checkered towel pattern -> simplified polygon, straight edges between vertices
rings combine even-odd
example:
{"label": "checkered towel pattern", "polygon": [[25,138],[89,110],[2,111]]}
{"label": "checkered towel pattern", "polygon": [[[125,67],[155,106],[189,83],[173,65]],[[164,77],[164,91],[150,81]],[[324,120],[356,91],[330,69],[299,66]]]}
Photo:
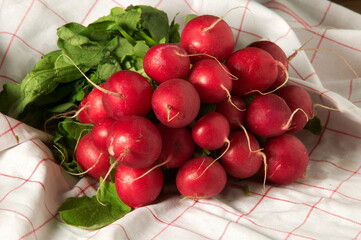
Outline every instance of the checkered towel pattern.
{"label": "checkered towel pattern", "polygon": [[[166,11],[171,19],[178,13],[177,20],[183,26],[183,19],[188,13],[223,15],[232,7],[243,6],[230,12],[225,18],[232,28],[237,40],[237,49],[257,40],[266,39],[276,42],[289,56],[304,43],[303,48],[290,63],[290,83],[307,88],[315,103],[338,109],[338,111],[317,107],[317,116],[321,119],[324,129],[320,137],[303,131],[297,135],[308,147],[310,163],[306,176],[292,184],[284,186],[267,185],[264,192],[260,183],[245,181],[240,184],[229,184],[221,194],[209,200],[182,200],[176,192],[164,196],[155,204],[140,208],[102,229],[93,231],[68,226],[59,219],[57,209],[65,199],[72,196],[94,195],[97,183],[88,178],[79,179],[70,176],[59,167],[46,144],[49,136],[5,115],[0,114],[0,239],[8,240],[19,239],[57,240],[72,239],[129,239],[133,240],[152,239],[298,239],[361,239],[361,109],[361,19],[360,15],[325,0],[306,1],[302,0],[257,0],[208,0],[84,0],[80,1],[64,0],[0,0],[0,90],[5,82],[19,82],[43,54],[56,49],[56,29],[66,23],[74,21],[85,25],[108,13],[111,8],[116,6],[125,7],[131,4],[147,4]],[[248,184],[251,195],[247,197],[241,187]]]}

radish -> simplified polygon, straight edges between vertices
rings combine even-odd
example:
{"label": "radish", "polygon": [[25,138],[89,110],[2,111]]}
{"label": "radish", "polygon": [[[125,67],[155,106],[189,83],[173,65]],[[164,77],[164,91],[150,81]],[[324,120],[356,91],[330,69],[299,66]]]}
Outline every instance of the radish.
{"label": "radish", "polygon": [[162,150],[159,157],[158,162],[161,163],[165,163],[165,168],[177,168],[181,166],[184,162],[191,158],[193,153],[195,149],[195,144],[192,138],[191,132],[189,128],[185,127],[179,128],[171,128],[166,126],[162,124],[157,124],[158,130],[160,131],[162,138]]}
{"label": "radish", "polygon": [[223,100],[229,96],[233,85],[231,77],[229,72],[226,66],[220,62],[214,59],[202,59],[194,64],[189,74],[188,81],[192,83],[195,87],[200,96],[201,102],[206,103],[217,103]]}
{"label": "radish", "polygon": [[247,178],[252,176],[257,173],[262,165],[263,158],[258,150],[260,150],[260,146],[257,140],[253,134],[247,132],[248,139],[245,132],[241,130],[230,133],[229,139],[230,141],[230,146],[221,159],[221,163],[224,168],[228,174],[236,178]]}
{"label": "radish", "polygon": [[227,178],[226,172],[219,162],[214,161],[214,159],[210,157],[199,157],[188,160],[184,165],[182,165],[179,169],[176,176],[176,186],[178,190],[183,196],[191,198],[210,198],[220,193],[224,188],[226,184]]}
{"label": "radish", "polygon": [[308,152],[306,148],[302,142],[296,137],[290,134],[286,134],[270,139],[266,142],[264,148],[264,152],[266,156],[267,160],[267,169],[266,176],[267,180],[277,184],[289,184],[293,182],[298,178],[303,177],[307,168],[308,162]]}
{"label": "radish", "polygon": [[234,81],[232,91],[233,94],[241,97],[246,96],[253,95],[258,92],[262,92],[266,90],[272,86],[276,80],[278,73],[278,66],[283,66],[280,62],[275,60],[268,52],[259,48],[249,47],[238,50],[231,55],[226,62],[226,66],[229,68],[230,72],[238,78],[238,80]]}
{"label": "radish", "polygon": [[208,150],[215,150],[220,148],[225,145],[226,142],[229,146],[229,142],[228,137],[230,132],[230,128],[228,120],[221,114],[217,112],[209,112],[202,116],[194,125],[192,129],[192,136],[194,140],[197,145]]}
{"label": "radish", "polygon": [[90,176],[96,179],[102,177],[104,178],[109,170],[110,166],[110,157],[107,152],[103,151],[95,145],[93,137],[91,133],[88,133],[82,137],[79,141],[76,147],[75,152],[75,157],[78,163],[82,170]]}
{"label": "radish", "polygon": [[104,93],[102,98],[105,109],[111,118],[118,119],[123,116],[130,115],[137,115],[144,116],[150,112],[151,108],[151,99],[153,92],[152,88],[147,79],[138,73],[133,71],[127,70],[122,70],[113,74],[107,81],[104,86],[105,89],[119,94],[119,96],[115,96],[110,94]]}
{"label": "radish", "polygon": [[154,113],[159,121],[166,126],[171,127],[177,128],[184,127],[191,123],[197,116],[200,109],[200,99],[199,95],[197,91],[193,85],[187,81],[182,79],[171,79],[160,84],[155,90],[151,102]]}
{"label": "radish", "polygon": [[[78,117],[80,122],[83,123],[91,123],[93,124],[102,119],[108,116],[108,114],[105,109],[102,100],[102,95],[103,93],[99,90],[95,88],[94,88],[86,95],[80,103],[79,106],[79,112]],[[99,85],[102,86],[104,85]]]}
{"label": "radish", "polygon": [[105,118],[104,118],[95,123],[92,129],[91,133],[93,137],[93,140],[95,144],[99,148],[103,150],[103,151],[107,151],[107,147],[106,142],[108,135],[109,130],[114,122],[115,121],[113,118],[107,117]]}
{"label": "radish", "polygon": [[240,128],[240,125],[244,124],[246,116],[246,105],[243,99],[233,95],[229,99],[225,99],[217,104],[216,107],[216,112],[218,112],[225,116],[229,122],[231,130],[235,130]]}
{"label": "radish", "polygon": [[[266,51],[271,54],[274,59],[282,63],[286,70],[287,68],[288,70],[288,62],[289,64],[288,58],[283,50],[275,43],[271,41],[263,40],[262,41],[258,41],[254,42],[247,46],[248,47],[254,47],[262,49]],[[271,89],[275,89],[280,86],[286,81],[287,77],[283,68],[279,66],[278,69],[278,75],[275,82],[274,83],[271,87]]]}
{"label": "radish", "polygon": [[276,92],[276,94],[284,99],[291,110],[291,111],[295,111],[298,109],[302,109],[302,112],[296,112],[292,119],[291,127],[287,132],[293,133],[297,132],[304,128],[309,119],[312,119],[314,115],[314,108],[311,97],[307,91],[303,88],[299,86],[295,85],[289,85],[284,87],[283,87]]}
{"label": "radish", "polygon": [[188,56],[186,51],[180,46],[176,44],[170,43],[166,43],[164,44],[159,44],[152,47],[147,51],[144,57],[143,64],[145,73],[153,80],[159,83],[163,82],[170,79],[177,78],[186,78],[189,72],[190,68],[190,60]]}
{"label": "radish", "polygon": [[135,169],[121,165],[116,169],[115,176],[115,185],[117,193],[120,199],[127,205],[133,208],[137,208],[153,203],[159,195],[163,187],[164,180],[162,170],[159,168],[152,169],[151,172],[149,168]]}
{"label": "radish", "polygon": [[109,130],[108,136],[106,142],[107,148],[110,155],[115,158],[117,162],[128,167],[135,168],[144,168],[152,166],[156,161],[160,154],[162,146],[162,140],[158,129],[151,121],[144,117],[132,115],[120,118],[114,122]]}
{"label": "radish", "polygon": [[246,116],[246,124],[249,130],[250,130],[256,135],[264,137],[272,137],[281,135],[289,130],[292,113],[286,102],[279,96],[275,94],[271,93],[266,95],[260,95],[254,98],[249,105],[247,109]]}
{"label": "radish", "polygon": [[210,15],[202,15],[194,18],[187,23],[181,33],[180,44],[190,55],[194,55],[190,60],[194,62],[207,57],[206,55],[210,55],[216,58],[220,61],[224,61],[232,52],[235,46],[235,39],[232,31],[229,25],[225,21],[220,18],[216,16]]}

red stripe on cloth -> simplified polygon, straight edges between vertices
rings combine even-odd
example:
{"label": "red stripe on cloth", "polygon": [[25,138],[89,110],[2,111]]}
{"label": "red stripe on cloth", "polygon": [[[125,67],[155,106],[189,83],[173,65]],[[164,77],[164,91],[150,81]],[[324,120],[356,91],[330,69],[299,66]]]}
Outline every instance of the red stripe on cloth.
{"label": "red stripe on cloth", "polygon": [[15,36],[21,27],[26,18],[29,13],[31,9],[34,4],[35,0],[32,0],[30,5],[27,9],[25,14],[22,18],[20,22],[16,28],[14,35],[12,36],[8,45],[9,46],[7,46],[2,59],[0,63],[0,69],[1,69],[5,61],[7,55],[13,42],[15,38]]}
{"label": "red stripe on cloth", "polygon": [[6,134],[6,133],[11,132],[13,136],[17,143],[18,142],[19,142],[18,138],[14,130],[17,127],[21,125],[21,122],[18,122],[16,125],[12,126],[11,125],[11,124],[7,116],[1,113],[0,112],[1,117],[2,115],[3,117],[7,123],[9,127],[9,129],[4,132],[0,134],[0,138],[1,137]]}
{"label": "red stripe on cloth", "polygon": [[339,191],[337,190],[346,182],[353,177],[356,173],[357,172],[361,169],[361,165],[360,165],[356,172],[352,173],[351,175],[341,182],[339,184],[333,191],[331,195],[330,194],[330,198],[333,198],[334,194]]}
{"label": "red stripe on cloth", "polygon": [[272,41],[275,43],[277,43],[279,40],[284,38],[287,37],[292,30],[292,28],[289,28],[286,32],[286,33],[280,36],[274,40]]}
{"label": "red stripe on cloth", "polygon": [[82,20],[81,20],[80,24],[84,24],[84,23],[90,14],[91,13],[98,2],[100,0],[95,0],[91,6],[88,10],[86,14]]}
{"label": "red stripe on cloth", "polygon": [[308,212],[306,216],[302,222],[301,224],[300,224],[289,233],[285,239],[289,239],[290,236],[299,229],[306,223],[310,216],[317,204],[318,205],[320,203],[323,198],[322,196],[317,202],[313,205],[312,206]]}
{"label": "red stripe on cloth", "polygon": [[22,183],[5,194],[3,198],[1,200],[0,198],[0,203],[1,203],[13,192],[20,188],[27,183],[34,174],[38,168],[41,164],[42,163],[53,159],[47,158],[43,158],[45,159],[40,160],[37,164],[35,168],[33,170],[29,177],[25,179],[23,183]]}
{"label": "red stripe on cloth", "polygon": [[28,180],[24,178],[18,176],[14,176],[2,173],[0,173],[0,177],[1,176],[8,178],[17,179],[25,181],[28,181],[30,183],[36,183],[40,185],[41,185],[41,186],[45,191],[45,188],[44,183],[40,182],[41,181]]}
{"label": "red stripe on cloth", "polygon": [[[239,216],[235,222],[236,223],[237,223],[241,220],[240,219],[250,214],[255,210],[265,197],[270,191],[273,187],[271,186],[272,187],[268,188],[266,192],[262,195],[261,194],[261,198],[258,201],[248,213],[243,214],[239,215]],[[222,239],[226,232],[229,226],[232,222],[233,221],[229,221],[225,227],[220,238],[218,239]],[[238,187],[240,186],[236,184],[235,184],[236,185],[232,185]]]}
{"label": "red stripe on cloth", "polygon": [[65,23],[69,22],[68,21],[64,19],[61,15],[51,8],[45,3],[41,0],[38,0],[38,2],[40,2],[43,6],[49,10],[58,17]]}
{"label": "red stripe on cloth", "polygon": [[[319,23],[315,25],[312,25],[307,22],[295,12],[292,10],[287,6],[277,1],[271,0],[271,1],[264,3],[264,5],[271,9],[273,9],[281,11],[289,15],[306,28],[318,27],[319,26],[323,23],[329,11],[332,4],[330,1]],[[275,4],[276,6],[277,7],[270,6],[271,4]]]}
{"label": "red stripe on cloth", "polygon": [[235,40],[237,43],[240,36],[240,33],[244,30],[242,30],[246,15],[247,9],[248,11],[248,6],[250,2],[250,0],[248,0],[243,11],[243,12],[239,28],[237,30],[237,34]]}
{"label": "red stripe on cloth", "polygon": [[[302,182],[296,181],[293,183],[303,185],[314,188],[326,191],[333,192],[334,192],[334,189],[327,188],[313,185]],[[361,199],[358,199],[354,197],[352,197],[348,195],[341,193],[337,191],[335,192],[347,198],[357,201],[361,201]]]}
{"label": "red stripe on cloth", "polygon": [[[14,133],[14,129],[18,127],[23,124],[22,122],[18,122],[16,125],[12,126],[10,126],[10,128],[2,133],[0,133],[0,137],[4,136],[5,135],[10,132],[12,132],[15,137],[16,140],[16,134]],[[8,123],[10,124],[9,121]]]}
{"label": "red stripe on cloth", "polygon": [[327,160],[323,160],[309,159],[311,161],[319,163],[327,163],[332,165],[339,169],[343,170],[344,171],[357,174],[361,174],[361,173],[356,172],[342,167],[332,162]]}
{"label": "red stripe on cloth", "polygon": [[303,77],[298,70],[294,67],[292,63],[289,62],[289,65],[298,76],[304,81],[306,81],[306,80],[314,75],[316,75],[316,72],[309,73],[307,76]]}
{"label": "red stripe on cloth", "polygon": [[162,229],[155,235],[150,239],[155,239],[170,226],[181,228],[181,229],[186,230],[203,237],[208,239],[212,239],[201,234],[197,233],[185,228],[175,225],[174,224],[175,220],[176,221],[186,213],[186,212],[197,204],[197,201],[194,201],[193,204],[192,204],[186,208],[174,219],[169,223],[166,222],[162,220],[158,217],[155,214],[150,208],[146,206],[146,207],[150,212],[155,219],[160,222],[164,224],[166,224],[166,226]]}
{"label": "red stripe on cloth", "polygon": [[[352,219],[342,216],[338,214],[336,214],[321,208],[314,205],[309,204],[301,202],[296,202],[285,199],[268,196],[265,197],[267,198],[278,201],[285,202],[297,205],[303,205],[312,208],[312,207],[317,210],[327,214],[331,216],[339,218],[349,222],[353,223],[357,225],[361,225],[361,223]],[[261,195],[261,194],[255,192],[251,192],[253,194],[262,196]]]}
{"label": "red stripe on cloth", "polygon": [[47,224],[55,218],[57,217],[55,215],[53,216],[46,220],[46,221],[36,228],[33,227],[32,231],[29,232],[19,238],[19,240],[24,239],[29,236],[33,234],[36,236],[36,232]]}
{"label": "red stripe on cloth", "polygon": [[186,0],[183,0],[188,8],[193,12],[197,14],[198,12],[198,11],[194,9],[190,3]]}
{"label": "red stripe on cloth", "polygon": [[[248,221],[254,225],[258,227],[270,230],[277,232],[283,233],[285,234],[289,234],[289,232],[281,230],[278,229],[265,226],[259,224],[247,217],[243,218]],[[301,235],[293,233],[290,234],[293,236],[294,236],[305,239],[313,240],[317,240],[317,239],[309,237],[308,237]]]}
{"label": "red stripe on cloth", "polygon": [[115,0],[112,0],[112,2],[113,2],[117,5],[124,9],[126,8],[126,7]]}
{"label": "red stripe on cloth", "polygon": [[74,197],[80,197],[86,195],[85,192],[87,190],[90,188],[93,188],[94,190],[98,190],[94,187],[99,183],[95,182],[94,183],[87,185],[84,189],[78,186],[75,186],[75,188],[79,189],[80,192],[75,195]]}
{"label": "red stripe on cloth", "polygon": [[158,8],[161,3],[163,2],[163,0],[159,0],[158,3],[157,2],[154,6],[154,8]]}
{"label": "red stripe on cloth", "polygon": [[356,240],[360,237],[358,236],[361,236],[361,231],[359,232],[358,233],[352,240]]}
{"label": "red stripe on cloth", "polygon": [[4,75],[0,75],[0,78],[3,78],[12,81],[10,82],[19,83],[18,81],[14,79]]}
{"label": "red stripe on cloth", "polygon": [[[324,39],[328,40],[335,43],[339,45],[355,51],[360,52],[361,52],[361,49],[353,47],[349,45],[343,43],[334,39],[324,36]],[[317,32],[310,29],[303,29],[314,34],[320,36],[320,33]]]}
{"label": "red stripe on cloth", "polygon": [[334,129],[327,127],[324,128],[326,129],[333,132],[347,136],[351,137],[358,140],[361,140],[361,136],[355,135],[342,131]]}
{"label": "red stripe on cloth", "polygon": [[[322,42],[325,36],[328,29],[324,29],[324,30],[317,45],[316,44],[316,49],[319,49]],[[315,59],[318,52],[318,50],[314,50],[313,54],[310,60],[311,63],[313,63],[314,59]]]}
{"label": "red stripe on cloth", "polygon": [[[17,215],[18,215],[24,218],[28,221],[31,226],[31,227],[34,231],[34,226],[32,222],[28,217],[21,213],[13,210],[7,209],[1,209],[0,207],[0,211],[2,211],[14,213]],[[35,233],[36,232],[33,232],[36,240],[37,239],[38,239]]]}
{"label": "red stripe on cloth", "polygon": [[44,55],[44,53],[39,50],[36,49],[26,42],[24,39],[17,35],[13,33],[7,32],[0,32],[0,34],[4,34],[11,35],[11,36],[16,38],[20,40],[22,42],[28,47],[34,51],[40,54],[40,55]]}

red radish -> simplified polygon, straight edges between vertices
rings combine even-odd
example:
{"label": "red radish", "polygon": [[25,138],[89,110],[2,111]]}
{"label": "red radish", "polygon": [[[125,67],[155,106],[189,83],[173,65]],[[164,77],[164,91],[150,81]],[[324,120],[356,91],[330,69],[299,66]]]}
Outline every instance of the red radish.
{"label": "red radish", "polygon": [[151,121],[144,117],[132,115],[133,116],[125,116],[115,121],[112,125],[109,131],[107,141],[106,143],[109,154],[116,159],[119,163],[128,167],[137,168],[144,168],[152,166],[156,161],[160,155],[162,144],[161,136],[158,129]]}
{"label": "red radish", "polygon": [[195,124],[192,129],[192,136],[197,145],[208,150],[215,150],[220,148],[226,144],[224,143],[229,143],[228,137],[230,132],[230,128],[228,120],[222,114],[215,112],[210,112],[201,117]]}
{"label": "red radish", "polygon": [[160,168],[153,169],[149,172],[150,168],[135,169],[120,165],[117,169],[115,173],[115,185],[117,193],[120,199],[127,205],[133,208],[138,208],[150,204],[156,200],[160,193],[163,187],[163,174]]}
{"label": "red radish", "polygon": [[101,149],[106,152],[107,152],[107,147],[106,142],[108,135],[109,130],[114,122],[115,121],[113,118],[107,117],[100,120],[96,123],[94,125],[92,129],[91,134],[92,134],[94,143]]}
{"label": "red radish", "polygon": [[299,86],[295,85],[288,85],[280,89],[275,93],[284,99],[291,110],[292,111],[296,111],[298,108],[303,110],[296,112],[292,119],[292,123],[288,132],[293,133],[297,132],[304,128],[308,120],[313,118],[314,114],[314,109],[313,105],[312,100],[308,92],[303,88]]}
{"label": "red radish", "polygon": [[226,184],[227,178],[226,172],[219,162],[214,161],[214,159],[210,157],[198,157],[189,160],[183,165],[179,169],[176,176],[176,185],[179,192],[183,195],[187,197],[194,198],[210,198],[220,193],[224,188]]}
{"label": "red radish", "polygon": [[187,81],[182,79],[172,79],[164,82],[159,85],[155,90],[152,99],[152,104],[153,110],[156,116],[161,123],[169,127],[179,128],[184,127],[191,123],[196,117],[200,109],[200,99],[199,95],[193,85]]}
{"label": "red radish", "polygon": [[242,126],[245,121],[246,113],[246,105],[244,101],[240,98],[235,96],[231,96],[230,100],[226,99],[220,102],[216,105],[216,112],[218,112],[225,116],[228,120],[230,125],[230,129],[232,130],[239,129],[241,124]]}
{"label": "red radish", "polygon": [[192,138],[191,131],[187,127],[177,128],[170,128],[162,124],[158,124],[157,127],[161,134],[162,138],[162,150],[160,156],[158,160],[159,163],[166,163],[164,166],[167,168],[175,168],[180,167],[183,163],[191,158],[193,153],[195,149],[195,144]]}
{"label": "red radish", "polygon": [[231,77],[229,72],[226,66],[220,62],[214,59],[202,59],[194,64],[189,74],[188,81],[192,83],[195,87],[200,96],[201,102],[206,103],[217,103],[223,100],[229,96],[233,85]]}
{"label": "red radish", "polygon": [[110,166],[110,157],[107,152],[102,151],[101,149],[96,146],[93,140],[91,133],[88,133],[82,137],[79,141],[76,147],[75,152],[75,157],[82,170],[86,172],[89,175],[96,179],[102,177],[104,178],[109,170]]}
{"label": "red radish", "polygon": [[278,66],[281,64],[273,58],[268,52],[259,48],[248,47],[238,50],[231,55],[226,62],[226,66],[229,68],[230,72],[239,79],[233,82],[232,93],[238,96],[247,96],[252,95],[257,93],[257,91],[263,92],[273,85],[277,77],[278,73]]}
{"label": "red radish", "polygon": [[216,16],[210,15],[203,15],[194,18],[187,23],[181,33],[180,41],[180,45],[190,54],[200,54],[200,56],[194,57],[191,57],[191,61],[199,60],[203,58],[207,58],[207,56],[201,56],[203,54],[211,55],[221,61],[225,60],[232,52],[235,46],[235,39],[232,31],[229,25],[225,21],[220,18]]}
{"label": "red radish", "polygon": [[224,168],[228,174],[236,178],[247,178],[252,176],[257,173],[262,165],[263,158],[261,153],[256,151],[260,150],[260,146],[257,140],[253,134],[248,133],[248,140],[244,131],[240,130],[231,133],[229,137],[230,142],[230,146],[221,159],[221,163]]}
{"label": "red radish", "polygon": [[267,162],[267,169],[266,176],[268,180],[274,183],[281,184],[289,184],[293,182],[298,178],[304,176],[308,163],[308,152],[306,148],[302,142],[296,137],[290,134],[286,134],[270,139],[266,143],[264,147],[264,152],[266,156]]}
{"label": "red radish", "polygon": [[151,99],[153,92],[152,88],[147,79],[138,73],[133,71],[127,70],[122,70],[115,73],[109,78],[105,84],[104,88],[112,92],[119,93],[120,96],[115,96],[110,94],[104,93],[103,96],[103,103],[106,111],[108,112],[109,116],[115,119],[118,119],[123,116],[130,115],[137,115],[144,116],[151,111]]}
{"label": "red radish", "polygon": [[[90,123],[94,124],[95,123],[103,118],[108,116],[108,114],[105,110],[102,100],[102,95],[103,93],[99,90],[95,88],[93,89],[92,89],[90,93],[88,93],[80,103],[79,106],[79,112],[78,116],[81,123]],[[105,85],[101,85],[99,86],[103,86]]]}
{"label": "red radish", "polygon": [[186,51],[180,46],[176,44],[170,43],[156,45],[150,48],[145,55],[143,63],[145,73],[153,80],[159,83],[163,82],[170,79],[179,78],[186,78],[189,72],[190,68],[190,60],[188,56]]}
{"label": "red radish", "polygon": [[286,102],[282,98],[275,94],[271,93],[266,95],[260,95],[254,98],[247,108],[246,117],[246,124],[249,130],[250,130],[256,135],[264,137],[272,137],[281,135],[289,130],[290,122],[292,113]]}
{"label": "red radish", "polygon": [[[284,65],[285,69],[288,69],[288,62],[289,64],[288,58],[283,50],[275,43],[271,41],[265,40],[261,40],[263,41],[258,41],[254,42],[247,46],[248,47],[253,47],[260,48],[266,51],[271,54],[274,59],[280,62]],[[275,89],[283,84],[287,79],[285,72],[282,67],[278,66],[278,75],[275,82],[274,83],[271,87],[271,89]]]}

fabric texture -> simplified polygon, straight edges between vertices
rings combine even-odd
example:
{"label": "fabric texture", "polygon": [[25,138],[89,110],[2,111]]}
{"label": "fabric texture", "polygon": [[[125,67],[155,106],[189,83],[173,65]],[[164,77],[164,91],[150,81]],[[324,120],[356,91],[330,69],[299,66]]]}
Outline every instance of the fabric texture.
{"label": "fabric texture", "polygon": [[[197,200],[185,199],[173,191],[157,200],[154,204],[134,210],[119,220],[100,230],[85,230],[63,224],[56,212],[65,199],[72,196],[94,195],[97,182],[89,178],[80,179],[67,175],[53,158],[48,146],[49,136],[5,115],[0,113],[0,239],[10,240],[15,239],[61,240],[68,239],[129,239],[133,240],[154,239],[355,239],[361,239],[361,136],[361,75],[361,15],[326,0],[303,1],[229,0],[224,1],[210,0],[86,0],[82,1],[26,0],[0,0],[0,90],[5,82],[20,82],[42,55],[56,49],[56,29],[65,23],[72,22],[87,24],[108,13],[112,7],[145,4],[164,10],[173,18],[177,14],[176,18],[182,28],[184,17],[188,14],[211,14],[222,16],[231,8],[239,7],[229,12],[224,18],[231,26],[237,41],[237,50],[254,41],[265,39],[276,42],[289,56],[306,43],[289,65],[290,83],[304,87],[311,95],[314,103],[339,110],[316,107],[317,116],[325,129],[319,137],[303,130],[297,134],[309,151],[309,165],[306,176],[289,185],[279,186],[267,184],[264,192],[261,184],[250,180],[235,184],[229,184],[223,192],[214,198]],[[250,196],[245,196],[242,185],[249,185]]]}

